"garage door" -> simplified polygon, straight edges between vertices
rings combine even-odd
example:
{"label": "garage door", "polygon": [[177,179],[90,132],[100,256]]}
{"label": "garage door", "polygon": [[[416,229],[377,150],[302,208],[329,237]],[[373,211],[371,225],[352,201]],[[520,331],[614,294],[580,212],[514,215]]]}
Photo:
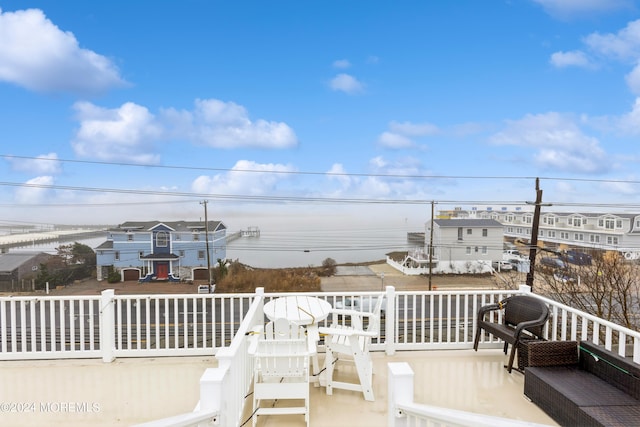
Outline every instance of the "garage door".
{"label": "garage door", "polygon": [[124,281],[135,281],[139,280],[140,276],[139,274],[139,270],[135,269],[126,269],[128,270],[124,270]]}
{"label": "garage door", "polygon": [[193,272],[194,280],[207,280],[209,279],[206,267],[205,269],[194,269]]}

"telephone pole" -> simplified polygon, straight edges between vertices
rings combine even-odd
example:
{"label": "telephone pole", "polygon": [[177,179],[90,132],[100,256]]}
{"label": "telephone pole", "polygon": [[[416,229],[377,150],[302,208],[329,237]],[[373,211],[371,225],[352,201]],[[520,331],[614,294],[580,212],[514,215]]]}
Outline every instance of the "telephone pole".
{"label": "telephone pole", "polygon": [[432,199],[431,206],[431,214],[430,233],[429,256],[429,275],[428,279],[429,291],[433,290],[432,289],[432,271],[433,267],[432,263],[433,259],[433,237],[434,215],[434,202]]}
{"label": "telephone pole", "polygon": [[208,274],[208,284],[210,287],[212,283],[211,270],[210,256],[209,241],[209,228],[207,208],[208,201],[206,199],[199,203],[204,206],[205,229],[206,251],[207,268]]}
{"label": "telephone pole", "polygon": [[[543,192],[540,188],[539,182],[539,178],[536,178],[536,197],[533,221],[531,233],[529,257],[530,266],[529,271],[527,274],[526,283],[530,288],[533,292],[536,252],[537,254],[537,245],[540,214],[541,206],[551,206],[551,204],[542,204],[542,196]],[[531,202],[527,202],[528,204],[532,204]]]}

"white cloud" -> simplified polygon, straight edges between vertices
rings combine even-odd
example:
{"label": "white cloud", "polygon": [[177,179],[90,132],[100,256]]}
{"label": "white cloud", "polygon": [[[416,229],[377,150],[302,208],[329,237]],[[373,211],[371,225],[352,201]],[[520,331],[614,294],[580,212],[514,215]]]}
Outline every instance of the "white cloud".
{"label": "white cloud", "polygon": [[612,11],[631,8],[634,4],[629,0],[532,0],[536,3],[540,4],[548,14],[556,18],[565,19],[570,18],[577,15],[581,16],[587,14],[599,14]]}
{"label": "white cloud", "polygon": [[589,67],[592,65],[589,59],[585,53],[581,51],[577,51],[563,52],[556,52],[551,55],[550,62],[554,66],[559,68],[563,68],[572,66],[581,67]]}
{"label": "white cloud", "polygon": [[637,64],[632,70],[625,78],[627,84],[632,93],[636,95],[640,95],[640,64]]}
{"label": "white cloud", "polygon": [[400,133],[404,135],[411,136],[418,136],[433,135],[438,133],[439,131],[438,127],[430,123],[413,123],[405,121],[401,123],[394,121],[392,121],[389,125],[390,130],[394,132]]}
{"label": "white cloud", "polygon": [[629,60],[636,61],[640,56],[640,20],[636,20],[628,23],[626,27],[622,29],[616,34],[609,33],[605,34],[593,33],[584,38],[584,42],[590,49],[604,56],[622,60]]}
{"label": "white cloud", "polygon": [[348,189],[352,183],[352,178],[347,175],[343,165],[337,163],[332,165],[331,169],[327,172],[329,180],[335,180],[339,181],[342,185],[344,189]]}
{"label": "white cloud", "polygon": [[26,172],[39,175],[48,174],[59,174],[61,171],[61,163],[57,161],[58,157],[56,153],[47,153],[49,154],[40,155],[33,159],[7,157],[7,159],[10,163],[13,169],[17,171]]}
{"label": "white cloud", "polygon": [[541,168],[572,172],[589,173],[601,173],[607,171],[610,166],[605,153],[597,139],[584,134],[574,121],[569,118],[557,113],[546,113],[548,114],[528,115],[520,120],[507,122],[507,126],[503,131],[491,136],[490,141],[497,144],[521,146],[536,149],[534,160]]}
{"label": "white cloud", "polygon": [[291,165],[275,164],[262,164],[247,160],[240,160],[235,164],[231,170],[223,174],[212,176],[200,176],[193,181],[191,187],[194,192],[205,194],[237,194],[260,195],[272,193],[279,182],[289,179],[291,175],[287,172],[295,172],[295,168]]}
{"label": "white cloud", "polygon": [[215,99],[198,100],[195,103],[194,111],[180,111],[173,109],[167,109],[162,112],[163,119],[172,125],[174,136],[188,139],[196,143],[217,148],[273,148],[278,149],[294,147],[299,143],[295,133],[286,123],[270,121],[260,119],[254,122],[249,119],[247,110],[243,106],[230,102],[225,102]]}
{"label": "white cloud", "polygon": [[416,147],[418,145],[410,138],[438,134],[440,131],[438,127],[430,123],[412,123],[407,121],[403,122],[392,121],[389,125],[389,130],[382,133],[378,138],[378,144],[383,147],[393,149],[403,149]]}
{"label": "white cloud", "polygon": [[603,118],[604,122],[609,125],[612,124],[615,129],[622,134],[634,136],[640,135],[640,98],[636,98],[635,102],[631,109],[627,114],[612,119],[608,118]]}
{"label": "white cloud", "polygon": [[335,91],[340,91],[344,92],[348,94],[356,94],[364,92],[364,85],[351,75],[346,74],[342,73],[343,74],[339,74],[332,79],[329,84],[330,88]]}
{"label": "white cloud", "polygon": [[79,102],[74,105],[80,125],[72,141],[72,145],[78,157],[98,159],[104,161],[124,161],[143,164],[154,164],[159,162],[159,156],[153,153],[154,144],[163,136],[162,128],[154,116],[145,107],[129,102],[116,109],[108,109],[100,107],[88,102]]}
{"label": "white cloud", "polygon": [[64,32],[55,25],[38,8],[13,12],[0,12],[0,80],[19,85],[28,89],[41,92],[68,92],[85,94],[100,92],[113,87],[124,86],[126,83],[121,77],[117,68],[111,60],[90,50],[80,48],[79,44],[72,32]]}
{"label": "white cloud", "polygon": [[[612,181],[602,182],[600,186],[604,192],[608,193],[628,195],[634,195],[638,194],[637,185],[629,182],[625,182],[619,181],[616,182]],[[637,178],[630,178],[629,181],[637,181]]]}
{"label": "white cloud", "polygon": [[[41,185],[48,186],[53,185],[54,181],[53,177],[49,176],[40,176],[27,181],[25,186],[17,188],[15,198],[18,203],[27,204],[35,204],[43,201],[49,189],[45,188],[40,188]],[[31,184],[34,187],[30,187]]]}
{"label": "white cloud", "polygon": [[346,59],[340,59],[342,60],[337,60],[333,62],[333,66],[334,68],[338,68],[345,69],[351,67],[351,63]]}
{"label": "white cloud", "polygon": [[402,135],[397,134],[390,132],[383,132],[378,139],[378,143],[382,146],[386,148],[395,149],[400,149],[411,148],[415,146],[415,142],[408,138]]}

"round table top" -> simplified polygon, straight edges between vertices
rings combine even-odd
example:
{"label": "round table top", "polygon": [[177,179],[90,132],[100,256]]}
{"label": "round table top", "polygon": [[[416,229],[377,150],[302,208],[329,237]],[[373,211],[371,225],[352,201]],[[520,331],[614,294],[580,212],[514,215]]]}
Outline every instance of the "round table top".
{"label": "round table top", "polygon": [[308,325],[316,323],[325,319],[328,317],[332,307],[327,301],[316,297],[296,295],[276,298],[270,301],[265,304],[263,309],[265,314],[270,320],[274,320],[278,318],[285,318],[288,320],[300,325]]}

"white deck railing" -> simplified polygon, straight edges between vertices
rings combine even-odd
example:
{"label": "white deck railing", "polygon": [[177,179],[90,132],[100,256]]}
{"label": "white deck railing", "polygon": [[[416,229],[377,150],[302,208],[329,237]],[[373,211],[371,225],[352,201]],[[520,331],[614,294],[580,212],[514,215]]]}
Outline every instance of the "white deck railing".
{"label": "white deck railing", "polygon": [[[108,363],[118,357],[146,357],[211,355],[230,346],[250,308],[257,294],[173,295],[115,295],[112,290],[105,290],[100,296],[30,297],[0,297],[0,360],[87,358],[101,358]],[[476,315],[481,306],[499,301],[510,295],[527,292],[526,286],[516,291],[481,290],[437,291],[397,291],[388,285],[384,292],[334,292],[310,294],[326,300],[334,306],[348,298],[359,301],[362,307],[372,306],[374,300],[382,293],[386,295],[385,314],[381,337],[372,344],[372,351],[385,351],[389,356],[400,350],[466,349],[472,348],[476,327]],[[545,298],[539,297],[551,306],[552,316],[546,327],[546,337],[551,340],[590,340],[622,355],[632,355],[635,362],[640,364],[640,333]],[[484,348],[499,348],[503,344],[492,336],[483,336],[480,345]],[[285,294],[273,293],[262,296],[265,302]],[[319,323],[324,327],[328,320]]]}
{"label": "white deck railing", "polygon": [[432,406],[414,402],[414,373],[407,362],[400,363],[388,363],[388,417],[387,426],[392,427],[427,426],[439,426],[444,427],[448,426],[491,427],[525,427],[543,426],[539,424],[510,419]]}
{"label": "white deck railing", "polygon": [[[238,426],[252,378],[253,366],[247,350],[250,330],[265,323],[263,303],[284,294],[265,294],[260,287],[253,295],[151,295],[117,296],[110,289],[95,297],[0,297],[0,360],[68,358],[101,358],[108,363],[116,357],[203,355],[215,354],[219,367],[208,369],[200,380],[201,399],[194,412],[146,424],[150,426],[194,426],[216,422],[220,425]],[[476,325],[476,314],[480,306],[496,302],[510,295],[529,292],[526,286],[517,291],[449,291],[397,292],[389,285],[384,292],[386,300],[383,336],[372,345],[372,350],[385,351],[390,355],[399,350],[466,349],[472,348]],[[546,327],[545,336],[551,340],[590,340],[624,356],[631,354],[635,363],[640,363],[640,333],[585,313],[540,296],[551,307],[552,316]],[[390,399],[389,426],[417,425],[513,425],[513,419],[504,424],[497,418],[431,407],[413,402],[413,387],[395,385]],[[313,295],[327,300],[334,306],[347,298],[358,300],[362,308],[370,304],[383,292],[333,292]],[[496,348],[504,344],[489,335],[482,338],[480,346]],[[498,311],[494,320],[502,321]]]}

